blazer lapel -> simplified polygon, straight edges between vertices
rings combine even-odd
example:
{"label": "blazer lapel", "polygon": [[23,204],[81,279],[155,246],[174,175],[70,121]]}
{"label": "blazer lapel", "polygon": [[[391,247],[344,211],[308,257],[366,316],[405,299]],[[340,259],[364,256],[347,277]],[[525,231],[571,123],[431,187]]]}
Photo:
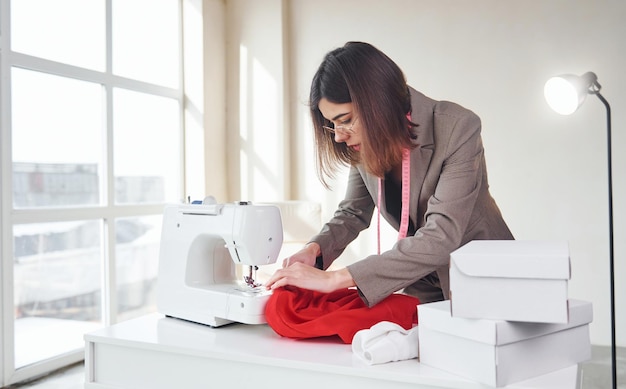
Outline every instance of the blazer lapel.
{"label": "blazer lapel", "polygon": [[429,145],[421,145],[419,146],[411,152],[411,180],[410,203],[409,214],[414,226],[418,226],[422,223],[417,219],[419,214],[418,211],[419,202],[421,195],[421,191],[430,163],[433,153],[432,143]]}
{"label": "blazer lapel", "polygon": [[409,88],[411,95],[412,113],[411,120],[419,126],[413,130],[416,135],[414,142],[417,146],[411,153],[411,178],[410,217],[415,227],[421,225],[419,218],[419,207],[421,192],[431,160],[434,150],[434,130],[433,113],[436,102],[410,87]]}

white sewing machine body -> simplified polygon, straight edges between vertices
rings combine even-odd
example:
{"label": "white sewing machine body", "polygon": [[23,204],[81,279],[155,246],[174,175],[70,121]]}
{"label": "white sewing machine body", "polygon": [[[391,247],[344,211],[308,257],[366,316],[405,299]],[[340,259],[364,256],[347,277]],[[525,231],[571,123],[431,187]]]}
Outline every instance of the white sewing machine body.
{"label": "white sewing machine body", "polygon": [[271,293],[255,283],[251,271],[245,282],[237,274],[237,265],[246,265],[253,269],[257,266],[274,263],[279,255],[283,240],[282,220],[278,207],[271,205],[253,205],[247,202],[228,204],[184,204],[167,206],[164,211],[157,288],[157,311],[165,315],[216,327],[233,322],[249,324],[265,324],[264,308]]}

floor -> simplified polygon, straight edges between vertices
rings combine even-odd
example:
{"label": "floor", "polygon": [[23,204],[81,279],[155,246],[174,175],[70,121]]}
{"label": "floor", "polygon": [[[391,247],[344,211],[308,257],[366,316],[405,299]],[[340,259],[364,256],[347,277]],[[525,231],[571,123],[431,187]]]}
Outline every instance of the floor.
{"label": "floor", "polygon": [[[582,389],[607,389],[611,388],[611,352],[610,347],[592,346],[592,359],[582,365],[583,378],[582,383]],[[5,389],[23,388],[36,389],[82,389],[84,384],[84,368],[82,363],[80,363],[60,370],[52,374],[29,383],[11,386]],[[617,380],[619,389],[626,389],[626,348],[618,348],[617,357]]]}

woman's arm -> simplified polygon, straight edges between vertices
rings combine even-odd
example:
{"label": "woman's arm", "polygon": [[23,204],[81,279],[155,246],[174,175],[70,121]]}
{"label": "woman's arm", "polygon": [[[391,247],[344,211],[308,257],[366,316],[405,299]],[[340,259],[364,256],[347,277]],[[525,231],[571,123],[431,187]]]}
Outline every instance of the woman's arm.
{"label": "woman's arm", "polygon": [[350,243],[358,236],[361,231],[369,227],[372,217],[375,205],[372,197],[358,169],[352,167],[349,172],[347,189],[344,198],[339,204],[332,218],[324,225],[319,233],[310,240],[317,243],[321,249],[322,269],[326,269],[333,263],[336,258],[340,256],[347,246]]}

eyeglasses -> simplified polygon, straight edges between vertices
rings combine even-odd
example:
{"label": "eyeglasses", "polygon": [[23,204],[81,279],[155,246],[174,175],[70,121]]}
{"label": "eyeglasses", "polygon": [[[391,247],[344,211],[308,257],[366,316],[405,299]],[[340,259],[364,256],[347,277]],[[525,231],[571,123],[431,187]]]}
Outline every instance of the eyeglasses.
{"label": "eyeglasses", "polygon": [[350,135],[354,134],[353,128],[358,118],[355,118],[349,126],[341,125],[335,126],[337,127],[322,126],[324,129],[332,134],[339,133],[345,135]]}

